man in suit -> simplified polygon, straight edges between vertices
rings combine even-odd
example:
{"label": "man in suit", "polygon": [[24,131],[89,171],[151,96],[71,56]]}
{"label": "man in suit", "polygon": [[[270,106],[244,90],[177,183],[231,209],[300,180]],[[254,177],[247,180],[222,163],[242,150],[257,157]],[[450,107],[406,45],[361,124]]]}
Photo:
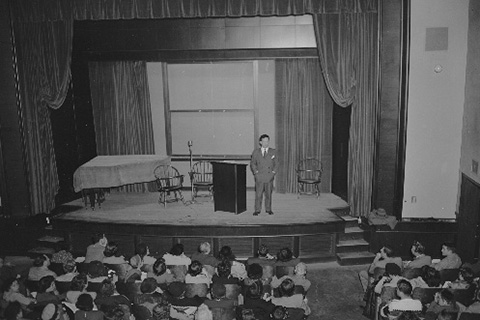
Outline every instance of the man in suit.
{"label": "man in suit", "polygon": [[273,212],[271,208],[271,197],[273,189],[273,182],[278,166],[278,162],[275,149],[269,147],[270,137],[266,134],[262,134],[259,139],[260,148],[255,149],[252,154],[250,166],[255,178],[255,210],[253,214],[254,216],[258,216],[261,210],[263,198],[263,194],[265,194],[265,210],[269,215],[273,215]]}

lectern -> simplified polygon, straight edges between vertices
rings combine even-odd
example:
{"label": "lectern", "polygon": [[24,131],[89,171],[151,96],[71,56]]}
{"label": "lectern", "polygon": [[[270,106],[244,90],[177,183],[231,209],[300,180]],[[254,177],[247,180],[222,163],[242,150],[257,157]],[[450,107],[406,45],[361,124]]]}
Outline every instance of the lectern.
{"label": "lectern", "polygon": [[247,164],[243,164],[234,162],[212,162],[213,168],[214,200],[214,211],[219,211],[234,212],[236,215],[246,211],[246,170]]}

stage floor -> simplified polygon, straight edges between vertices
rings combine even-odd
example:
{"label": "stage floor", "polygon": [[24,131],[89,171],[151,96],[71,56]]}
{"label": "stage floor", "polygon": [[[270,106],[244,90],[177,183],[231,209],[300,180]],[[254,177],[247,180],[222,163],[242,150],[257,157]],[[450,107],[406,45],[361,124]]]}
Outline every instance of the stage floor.
{"label": "stage floor", "polygon": [[[206,197],[197,198],[195,203],[185,205],[180,202],[168,203],[166,207],[158,203],[158,193],[121,193],[113,191],[106,198],[101,207],[94,210],[85,207],[81,199],[76,200],[64,205],[61,211],[63,213],[55,217],[55,220],[72,221],[80,221],[94,223],[125,224],[190,226],[229,226],[268,225],[327,223],[342,221],[329,209],[343,209],[348,208],[348,204],[338,196],[330,193],[322,193],[319,197],[302,195],[299,200],[295,194],[280,194],[276,193],[272,194],[273,203],[272,208],[275,214],[271,216],[263,212],[259,216],[253,217],[254,191],[247,191],[247,211],[237,215],[233,213],[220,211],[215,212],[213,201]],[[190,192],[184,192],[185,199],[190,201]]]}

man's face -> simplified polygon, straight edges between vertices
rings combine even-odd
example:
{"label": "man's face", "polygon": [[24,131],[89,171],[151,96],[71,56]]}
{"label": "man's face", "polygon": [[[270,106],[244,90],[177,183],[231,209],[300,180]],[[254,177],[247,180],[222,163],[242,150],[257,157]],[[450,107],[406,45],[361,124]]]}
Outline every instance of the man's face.
{"label": "man's face", "polygon": [[269,138],[263,138],[260,140],[260,144],[262,148],[268,148],[269,144]]}
{"label": "man's face", "polygon": [[451,252],[448,247],[444,246],[442,246],[441,252],[443,256],[446,256]]}

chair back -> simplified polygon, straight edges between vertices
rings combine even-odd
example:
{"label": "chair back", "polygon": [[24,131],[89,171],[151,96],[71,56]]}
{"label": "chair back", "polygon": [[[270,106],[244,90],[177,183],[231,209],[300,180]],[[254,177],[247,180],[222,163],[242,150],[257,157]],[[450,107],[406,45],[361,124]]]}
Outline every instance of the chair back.
{"label": "chair back", "polygon": [[232,300],[237,300],[241,292],[241,288],[239,285],[235,284],[225,284],[226,292],[226,298]]}
{"label": "chair back", "polygon": [[439,271],[442,283],[446,281],[455,281],[458,277],[459,273],[459,269],[458,268],[456,269],[444,269]]}
{"label": "chair back", "polygon": [[208,288],[207,284],[203,283],[186,283],[185,297],[190,298],[192,298],[196,296],[201,297],[206,297],[208,293]]}
{"label": "chair back", "polygon": [[321,177],[323,171],[323,168],[321,163],[318,159],[314,158],[307,158],[300,161],[297,166],[297,176],[299,179],[306,180],[318,181],[322,178]]}
{"label": "chair back", "polygon": [[157,188],[160,190],[167,190],[170,188],[181,187],[183,183],[183,177],[185,176],[179,174],[178,170],[174,167],[170,165],[159,165],[154,170],[154,175],[156,179]]}
{"label": "chair back", "polygon": [[192,173],[192,181],[193,183],[202,184],[213,184],[213,167],[210,161],[198,161],[193,165],[191,175]]}
{"label": "chair back", "polygon": [[275,274],[277,278],[280,278],[286,275],[292,276],[294,273],[294,268],[296,267],[290,266],[276,266],[275,269]]}
{"label": "chair back", "polygon": [[425,305],[430,303],[435,300],[434,299],[435,293],[440,291],[443,289],[441,288],[425,288],[417,287],[413,290],[412,297],[414,299],[416,299],[421,301],[423,305]]}
{"label": "chair back", "polygon": [[470,285],[470,287],[466,289],[457,289],[451,290],[453,293],[456,301],[466,306],[468,306],[473,302],[475,293],[476,287],[475,285]]}
{"label": "chair back", "polygon": [[390,301],[396,298],[396,287],[383,287],[381,292],[380,297],[382,303],[385,304],[389,303]]}
{"label": "chair back", "polygon": [[215,307],[210,309],[212,314],[212,319],[215,320],[230,320],[235,319],[235,308],[225,308]]}
{"label": "chair back", "polygon": [[422,273],[422,269],[420,268],[405,268],[403,271],[402,276],[407,279],[413,279],[419,277]]}
{"label": "chair back", "polygon": [[65,293],[70,290],[71,282],[65,281],[55,281],[55,286],[59,293],[61,294]]}
{"label": "chair back", "polygon": [[462,312],[460,315],[459,320],[480,320],[480,314],[476,313],[468,313]]}

